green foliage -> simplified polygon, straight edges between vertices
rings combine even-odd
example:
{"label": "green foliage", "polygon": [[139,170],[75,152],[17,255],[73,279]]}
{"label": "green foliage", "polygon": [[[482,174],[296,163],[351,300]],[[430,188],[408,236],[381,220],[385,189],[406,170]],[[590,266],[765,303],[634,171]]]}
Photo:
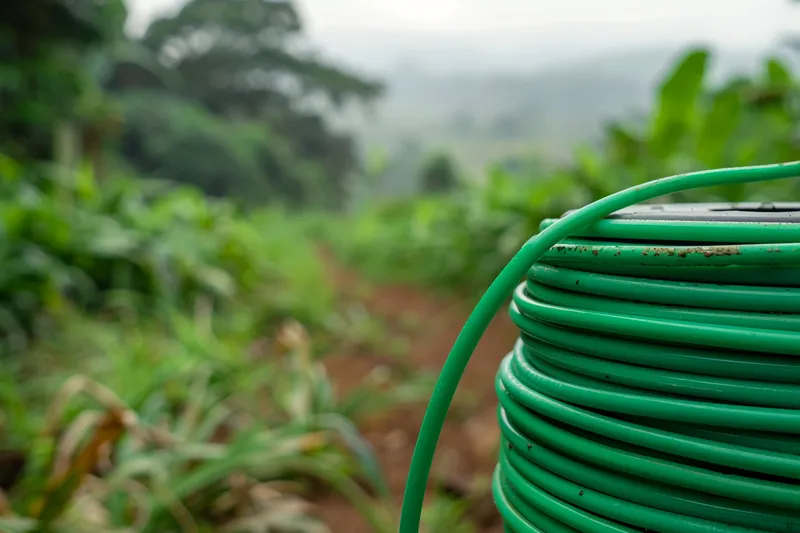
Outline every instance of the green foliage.
{"label": "green foliage", "polygon": [[126,13],[121,0],[112,0],[105,2],[46,0],[33,0],[22,4],[6,2],[0,10],[0,55],[4,58],[0,69],[0,108],[4,109],[0,117],[0,151],[21,158],[46,158],[52,155],[52,127],[57,121],[74,118],[78,103],[91,83],[87,73],[82,67],[83,54],[121,30]]}
{"label": "green foliage", "polygon": [[662,83],[659,92],[659,99],[650,134],[650,140],[653,151],[657,154],[663,156],[673,152],[687,132],[691,130],[697,117],[697,109],[698,101],[703,89],[703,85],[709,57],[708,50],[697,50],[689,53],[679,61],[673,70]]}
{"label": "green foliage", "polygon": [[476,533],[475,527],[463,519],[469,510],[470,502],[464,500],[454,499],[446,497],[439,497],[428,505],[423,511],[422,521],[426,531],[432,533],[442,532],[455,533]]}
{"label": "green foliage", "polygon": [[271,215],[268,232],[260,232],[265,215],[247,215],[230,202],[206,200],[198,191],[157,182],[114,180],[99,187],[88,169],[76,175],[49,169],[28,170],[9,159],[0,159],[0,221],[5,232],[0,253],[5,273],[0,282],[0,304],[2,311],[2,335],[16,347],[22,346],[42,315],[58,316],[59,311],[75,304],[87,310],[103,308],[116,293],[134,293],[143,305],[164,304],[186,306],[204,296],[223,306],[234,299],[262,299],[264,325],[291,316],[315,325],[325,323],[331,305],[331,291],[316,282],[323,275],[309,244],[288,233],[278,214]]}
{"label": "green foliage", "polygon": [[479,290],[513,254],[521,243],[534,232],[539,218],[558,214],[576,201],[576,192],[569,182],[556,178],[541,180],[534,187],[531,181],[498,168],[491,173],[487,184],[468,188],[448,196],[395,201],[359,214],[356,219],[331,226],[328,238],[345,259],[376,279],[424,283],[444,290]]}
{"label": "green foliage", "polygon": [[142,92],[128,95],[123,101],[126,126],[121,140],[123,151],[138,171],[182,183],[193,183],[212,196],[236,196],[241,198],[262,199],[267,195],[268,184],[263,175],[267,161],[272,162],[271,175],[282,176],[293,170],[285,167],[294,163],[285,142],[268,135],[267,130],[254,125],[232,123],[215,116],[198,106],[179,98],[159,93]]}
{"label": "green foliage", "polygon": [[[575,151],[573,164],[560,167],[526,166],[496,167],[485,182],[443,197],[427,197],[389,202],[358,212],[345,228],[330,231],[332,240],[345,258],[375,277],[421,282],[445,289],[483,290],[521,245],[537,231],[539,222],[627,187],[659,177],[706,168],[759,164],[800,159],[800,147],[795,134],[798,123],[797,82],[787,65],[776,58],[767,59],[761,76],[731,80],[719,87],[709,87],[706,78],[710,52],[702,49],[688,51],[660,83],[657,104],[649,120],[641,124],[608,123],[599,148],[582,147]],[[797,187],[783,183],[724,187],[678,194],[666,201],[779,200],[798,193]]]}
{"label": "green foliage", "polygon": [[[622,188],[659,176],[668,175],[696,169],[759,164],[797,159],[799,147],[795,141],[794,130],[798,117],[793,95],[796,91],[796,84],[788,68],[777,58],[771,58],[764,63],[764,75],[750,79],[734,79],[719,87],[710,88],[704,83],[708,53],[700,50],[689,52],[662,83],[659,104],[654,111],[649,132],[617,124],[610,124],[604,151],[590,156],[596,161],[590,165],[579,163],[583,181],[592,184],[596,196],[604,196]],[[680,198],[723,198],[737,202],[762,193],[764,185],[737,187],[680,195]],[[617,175],[615,180],[607,180],[605,175]]]}
{"label": "green foliage", "polygon": [[[359,341],[357,319],[334,312],[331,289],[316,248],[303,236],[307,228],[276,209],[246,213],[229,201],[209,201],[197,190],[155,181],[110,180],[99,186],[88,169],[76,174],[59,167],[21,166],[9,158],[0,158],[0,220],[5,231],[0,299],[13,323],[4,325],[4,340],[25,356],[5,358],[0,383],[0,493],[0,530],[26,532],[135,531],[141,533],[183,531],[262,531],[267,527],[314,533],[328,530],[310,517],[307,499],[318,495],[320,484],[346,497],[380,533],[395,529],[385,481],[370,446],[353,424],[358,417],[398,403],[419,401],[429,390],[430,383],[404,383],[397,387],[373,375],[343,399],[336,396],[306,329],[288,318],[302,319],[323,342],[331,334],[344,343]],[[46,317],[53,328],[39,328]],[[6,492],[12,507],[4,508]]]}

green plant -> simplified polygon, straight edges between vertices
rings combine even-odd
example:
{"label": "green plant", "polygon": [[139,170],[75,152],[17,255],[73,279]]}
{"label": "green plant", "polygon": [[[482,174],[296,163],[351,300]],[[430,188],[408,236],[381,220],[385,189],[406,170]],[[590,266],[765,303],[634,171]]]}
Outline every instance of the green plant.
{"label": "green plant", "polygon": [[455,533],[476,533],[476,528],[465,519],[470,507],[470,501],[448,497],[439,496],[430,505],[426,506],[422,516],[422,524],[426,531],[432,533],[442,532]]}
{"label": "green plant", "polygon": [[[166,317],[167,329],[149,321],[104,325],[76,316],[66,336],[40,346],[20,372],[24,374],[59,357],[61,362],[47,374],[30,379],[19,393],[32,417],[15,420],[27,427],[0,425],[0,436],[10,433],[29,450],[25,473],[9,494],[14,514],[0,518],[0,529],[12,531],[136,531],[141,532],[204,531],[213,525],[223,531],[325,531],[309,518],[307,505],[302,502],[311,481],[320,482],[350,499],[380,532],[390,520],[375,505],[370,493],[386,499],[387,490],[370,448],[341,411],[322,367],[312,360],[309,336],[297,323],[283,326],[273,349],[242,358],[243,339],[227,331],[222,339],[201,312],[191,328],[180,316]],[[37,401],[65,375],[73,375],[61,384],[42,417],[35,417]],[[82,344],[83,356],[74,361],[52,352]]]}

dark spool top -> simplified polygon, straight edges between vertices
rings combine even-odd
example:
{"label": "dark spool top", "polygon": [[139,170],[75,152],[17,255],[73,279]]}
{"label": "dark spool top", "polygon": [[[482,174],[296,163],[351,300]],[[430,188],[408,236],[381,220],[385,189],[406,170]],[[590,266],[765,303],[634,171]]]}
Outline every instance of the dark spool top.
{"label": "dark spool top", "polygon": [[[644,204],[628,207],[615,212],[608,216],[605,220],[629,220],[707,222],[741,222],[764,223],[800,223],[800,202],[743,202],[741,203],[712,203]],[[567,211],[562,217],[568,215],[575,211]]]}

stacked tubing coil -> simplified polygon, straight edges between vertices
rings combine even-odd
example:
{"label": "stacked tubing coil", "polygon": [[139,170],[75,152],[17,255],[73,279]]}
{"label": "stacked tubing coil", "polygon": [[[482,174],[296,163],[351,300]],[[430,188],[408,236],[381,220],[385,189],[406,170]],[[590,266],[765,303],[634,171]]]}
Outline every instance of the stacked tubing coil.
{"label": "stacked tubing coil", "polygon": [[654,181],[610,196],[557,220],[548,220],[501,273],[473,312],[445,364],[422,425],[406,489],[400,533],[416,533],[434,449],[450,402],[469,358],[495,312],[513,292],[510,314],[521,334],[511,353],[503,360],[496,378],[502,445],[492,491],[507,531],[517,533],[595,533],[649,531],[668,533],[800,532],[800,224],[725,222],[613,220],[606,216],[633,204],[689,188],[788,177],[800,175],[800,163],[698,172]]}
{"label": "stacked tubing coil", "polygon": [[[695,223],[621,222],[605,221],[575,240],[562,241],[542,257],[515,292],[509,313],[522,334],[513,351],[503,362],[496,380],[503,445],[493,490],[508,531],[545,533],[658,531],[668,533],[759,531],[800,532],[800,287],[799,224]],[[720,235],[738,226],[756,229],[752,235]],[[627,239],[626,229],[638,235]]]}

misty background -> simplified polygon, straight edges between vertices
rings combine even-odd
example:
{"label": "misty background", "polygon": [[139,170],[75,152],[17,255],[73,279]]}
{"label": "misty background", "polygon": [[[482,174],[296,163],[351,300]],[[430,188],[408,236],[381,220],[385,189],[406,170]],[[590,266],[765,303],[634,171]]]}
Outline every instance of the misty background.
{"label": "misty background", "polygon": [[[385,0],[306,0],[297,4],[306,22],[308,40],[331,61],[378,77],[386,86],[386,92],[367,115],[359,108],[332,117],[338,126],[354,132],[365,151],[376,148],[409,154],[425,150],[443,150],[453,154],[474,177],[479,177],[489,162],[523,153],[537,153],[561,159],[568,157],[575,144],[598,137],[607,118],[638,120],[653,105],[654,85],[687,46],[708,46],[715,52],[710,64],[710,79],[721,80],[737,74],[752,74],[767,55],[782,51],[782,40],[800,25],[800,12],[787,2],[756,0],[678,0],[670,2],[571,0],[556,1],[502,0],[492,3],[476,0],[410,0],[402,3]],[[134,34],[142,32],[153,18],[177,12],[184,0],[129,0],[128,30]],[[796,62],[792,54],[786,60]]]}

